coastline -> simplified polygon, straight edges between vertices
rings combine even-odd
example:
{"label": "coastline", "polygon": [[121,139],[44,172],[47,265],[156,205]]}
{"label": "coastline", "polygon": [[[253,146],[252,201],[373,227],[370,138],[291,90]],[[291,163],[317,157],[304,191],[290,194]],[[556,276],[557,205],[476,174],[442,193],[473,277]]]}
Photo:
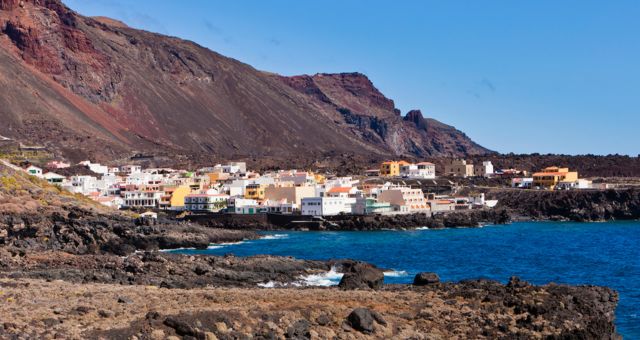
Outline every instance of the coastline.
{"label": "coastline", "polygon": [[[4,301],[2,313],[13,319],[0,326],[0,337],[26,333],[33,337],[56,336],[81,338],[160,330],[170,335],[203,337],[208,332],[219,338],[230,333],[202,322],[215,313],[225,312],[229,321],[217,320],[243,338],[263,334],[260,328],[238,328],[236,324],[256,325],[265,323],[264,316],[275,325],[273,334],[293,333],[348,334],[362,337],[407,336],[433,331],[447,337],[580,336],[590,338],[617,338],[613,319],[618,295],[609,288],[581,286],[532,286],[513,278],[508,285],[484,280],[441,283],[425,288],[408,285],[384,285],[384,270],[353,260],[315,261],[275,256],[195,256],[158,252],[163,249],[187,248],[206,249],[212,244],[259,238],[260,224],[248,225],[238,222],[223,229],[167,219],[161,216],[155,221],[136,218],[131,214],[110,211],[73,196],[60,196],[57,191],[40,189],[31,181],[20,182],[25,189],[23,199],[29,203],[0,215],[0,296]],[[508,222],[508,210],[499,208],[492,210],[472,210],[439,216],[415,215],[364,218],[352,216],[342,220],[328,220],[338,230],[380,230],[388,228],[477,226],[481,223]],[[258,284],[297,282],[303,277],[328,273],[334,266],[339,267],[346,283],[330,288],[278,288],[267,293]],[[190,303],[202,297],[201,293],[212,289],[218,297],[227,289],[236,289],[244,295],[260,297],[264,300],[221,300],[227,305],[211,309],[194,302],[178,310],[165,297],[175,295],[178,301]],[[348,317],[362,306],[370,309],[367,316],[378,315],[389,324],[359,328]],[[263,299],[276,293],[297,297],[289,303],[290,317],[278,317],[267,312],[279,301]],[[329,321],[321,325],[314,313],[330,313]],[[78,303],[66,308],[67,294],[81,293],[72,300]],[[229,309],[234,303],[247,313],[239,316]],[[308,301],[315,301],[311,314],[300,314],[300,310],[308,309]],[[41,303],[45,292],[56,292],[47,303]],[[257,302],[263,304],[261,313],[251,313]],[[135,304],[155,298],[155,305]],[[384,307],[376,303],[383,295],[387,302]],[[411,314],[404,310],[405,303],[409,303]],[[100,329],[94,326],[94,320],[99,320]],[[336,303],[342,308],[331,311]]]}

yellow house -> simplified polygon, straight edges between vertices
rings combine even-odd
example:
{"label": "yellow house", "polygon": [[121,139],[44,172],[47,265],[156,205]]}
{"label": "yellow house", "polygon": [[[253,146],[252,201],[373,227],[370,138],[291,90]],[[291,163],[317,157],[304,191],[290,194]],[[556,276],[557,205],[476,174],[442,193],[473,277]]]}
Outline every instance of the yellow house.
{"label": "yellow house", "polygon": [[533,187],[539,187],[549,189],[553,189],[561,182],[574,182],[578,180],[578,172],[569,171],[569,168],[562,168],[554,166],[552,167],[548,167],[539,172],[533,174]]}
{"label": "yellow house", "polygon": [[263,200],[265,197],[265,186],[260,184],[249,184],[246,186],[245,193],[245,198],[248,199]]}
{"label": "yellow house", "polygon": [[381,164],[380,171],[380,176],[387,177],[399,176],[400,174],[400,167],[404,165],[406,165],[411,164],[405,161],[386,161]]}
{"label": "yellow house", "polygon": [[166,187],[163,189],[164,193],[161,198],[161,202],[160,204],[161,208],[166,209],[178,210],[184,207],[185,203],[185,197],[191,193],[191,188],[187,185],[182,185],[178,186]]}
{"label": "yellow house", "polygon": [[324,175],[320,174],[313,174],[316,182],[318,184],[322,184],[324,183],[326,179]]}

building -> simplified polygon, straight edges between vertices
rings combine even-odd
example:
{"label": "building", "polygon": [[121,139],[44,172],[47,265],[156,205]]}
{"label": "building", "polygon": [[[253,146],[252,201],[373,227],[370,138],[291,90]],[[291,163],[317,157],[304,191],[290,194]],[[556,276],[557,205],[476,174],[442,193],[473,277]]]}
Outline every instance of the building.
{"label": "building", "polygon": [[138,165],[125,165],[120,167],[120,172],[126,174],[133,174],[142,172],[142,167]]}
{"label": "building", "polygon": [[46,164],[46,168],[51,169],[58,169],[69,168],[71,165],[68,163],[66,163],[61,161],[57,161],[53,160],[55,161],[51,161]]}
{"label": "building", "polygon": [[227,208],[229,196],[225,194],[218,194],[207,191],[197,194],[190,194],[185,196],[185,200],[184,204],[185,210],[195,212],[218,212],[223,209]]}
{"label": "building", "polygon": [[159,207],[163,196],[164,192],[147,188],[142,188],[138,190],[126,191],[124,193],[124,206],[130,208],[155,208]]}
{"label": "building", "polygon": [[355,196],[358,191],[357,187],[331,187],[323,196],[330,197],[355,198]]}
{"label": "building", "polygon": [[515,178],[512,178],[511,182],[511,186],[512,188],[531,189],[533,186],[533,178],[519,177]]}
{"label": "building", "polygon": [[378,202],[376,199],[372,198],[358,197],[353,208],[353,213],[359,215],[380,214],[384,214],[393,213],[395,210],[391,204],[387,202]]}
{"label": "building", "polygon": [[395,177],[400,176],[400,167],[404,165],[409,165],[409,163],[405,161],[386,161],[381,164],[380,171],[380,176],[387,177]]}
{"label": "building", "polygon": [[456,204],[455,200],[445,199],[435,199],[433,200],[429,200],[428,202],[430,206],[431,211],[435,213],[438,212],[443,212],[454,211],[456,208]]}
{"label": "building", "polygon": [[491,161],[484,161],[481,165],[479,164],[474,166],[474,176],[479,177],[489,177],[493,175],[494,173],[494,168]]}
{"label": "building", "polygon": [[552,167],[548,167],[539,172],[533,174],[533,186],[537,188],[554,190],[560,182],[574,182],[578,181],[578,173],[576,172],[569,171],[569,168],[562,168],[554,166]]}
{"label": "building", "polygon": [[66,177],[61,175],[60,175],[53,172],[48,172],[43,175],[44,179],[51,184],[57,185],[61,186],[66,179]]}
{"label": "building", "polygon": [[91,192],[96,192],[98,187],[98,181],[96,177],[90,176],[72,176],[71,179],[70,186],[68,190],[74,193],[79,193],[85,195],[89,194]]}
{"label": "building", "polygon": [[26,172],[30,175],[40,178],[44,177],[43,176],[43,169],[35,166],[33,165],[31,165],[25,169],[25,173]]}
{"label": "building", "polygon": [[185,185],[181,185],[179,186],[167,186],[163,187],[163,194],[160,201],[159,206],[161,209],[170,210],[184,210],[185,206],[185,197],[191,193],[189,186]]}
{"label": "building", "polygon": [[104,175],[109,173],[109,167],[107,166],[102,165],[98,163],[93,163],[90,161],[83,161],[77,164],[80,165],[88,167],[90,171],[91,171],[98,174]]}
{"label": "building", "polygon": [[105,206],[110,207],[115,209],[119,209],[124,205],[124,201],[121,197],[117,196],[98,196],[91,199]]}
{"label": "building", "polygon": [[365,171],[365,176],[370,177],[376,177],[380,176],[380,169],[370,169]]}
{"label": "building", "polygon": [[399,211],[416,212],[430,211],[430,208],[421,189],[413,189],[409,187],[399,186],[401,187],[391,187],[383,191],[378,194],[378,202],[386,202],[399,207]]}
{"label": "building", "polygon": [[416,164],[405,164],[400,167],[400,176],[404,178],[417,179],[435,179],[435,164],[428,162],[421,162]]}
{"label": "building", "polygon": [[245,190],[244,197],[248,199],[262,200],[265,199],[265,186],[261,184],[257,183],[246,184]]}
{"label": "building", "polygon": [[473,164],[468,164],[466,160],[456,159],[457,160],[452,160],[445,164],[444,168],[444,172],[445,176],[462,177],[464,178],[474,176],[474,168]]}
{"label": "building", "polygon": [[342,213],[347,214],[352,213],[355,199],[340,197],[309,197],[302,199],[301,210],[302,215],[315,216],[329,216],[338,215]]}
{"label": "building", "polygon": [[292,182],[296,186],[311,186],[316,184],[316,178],[313,173],[311,173],[304,171],[299,171],[294,170],[290,171],[286,171],[279,174],[278,177],[280,182]]}
{"label": "building", "polygon": [[265,194],[264,198],[267,200],[276,201],[286,200],[288,202],[294,203],[299,206],[301,206],[301,202],[303,198],[316,197],[315,193],[316,191],[315,186],[294,186],[290,184],[286,186],[270,185],[265,189]]}
{"label": "building", "polygon": [[563,181],[559,182],[556,186],[556,189],[561,190],[583,189],[591,189],[593,186],[592,181],[591,181],[584,179],[579,179],[575,181]]}
{"label": "building", "polygon": [[263,202],[262,209],[264,212],[271,213],[287,214],[291,214],[295,211],[299,211],[299,206],[293,203],[287,202],[283,200],[278,202],[279,201],[273,201],[267,200]]}
{"label": "building", "polygon": [[261,208],[257,200],[253,199],[240,198],[236,197],[237,198],[229,198],[229,204],[226,210],[230,213],[241,214],[255,214],[259,213]]}

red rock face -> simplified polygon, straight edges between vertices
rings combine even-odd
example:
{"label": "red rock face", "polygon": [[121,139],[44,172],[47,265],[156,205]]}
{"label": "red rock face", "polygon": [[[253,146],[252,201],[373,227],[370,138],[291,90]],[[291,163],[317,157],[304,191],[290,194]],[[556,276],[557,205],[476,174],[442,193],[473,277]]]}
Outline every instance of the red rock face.
{"label": "red rock face", "polygon": [[196,154],[214,154],[224,157],[235,155],[255,157],[269,156],[314,158],[337,153],[386,156],[465,155],[487,151],[458,131],[441,123],[428,124],[416,116],[404,122],[392,100],[384,96],[367,77],[359,73],[319,74],[312,76],[282,77],[258,71],[250,66],[208,50],[191,42],[132,29],[111,20],[86,18],[70,10],[58,0],[0,0],[0,40],[5,48],[0,51],[0,86],[0,103],[5,108],[0,113],[0,135],[7,135],[57,146],[61,153],[83,156],[92,155],[108,159],[133,151]]}
{"label": "red rock face", "polygon": [[0,10],[6,10],[4,11],[12,10],[18,7],[20,2],[20,0],[0,0]]}

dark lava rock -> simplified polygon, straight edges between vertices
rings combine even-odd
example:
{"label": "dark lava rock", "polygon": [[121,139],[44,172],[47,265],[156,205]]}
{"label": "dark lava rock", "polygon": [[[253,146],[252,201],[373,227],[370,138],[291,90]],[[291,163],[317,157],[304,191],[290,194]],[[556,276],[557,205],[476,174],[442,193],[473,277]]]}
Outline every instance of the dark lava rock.
{"label": "dark lava rock", "polygon": [[99,310],[98,313],[99,316],[103,318],[110,318],[114,316],[116,314],[112,311],[108,310]]}
{"label": "dark lava rock", "polygon": [[310,334],[310,323],[306,320],[302,319],[297,321],[292,325],[288,329],[286,335],[287,339],[310,339],[311,335]]}
{"label": "dark lava rock", "polygon": [[361,332],[368,333],[373,333],[374,331],[373,325],[375,321],[382,325],[386,325],[386,322],[378,313],[367,308],[356,308],[351,312],[347,318],[347,322],[352,328]]}
{"label": "dark lava rock", "polygon": [[317,317],[316,321],[320,326],[325,326],[331,323],[331,319],[327,314],[323,314]]}
{"label": "dark lava rock", "polygon": [[178,334],[184,336],[195,336],[197,333],[195,329],[187,323],[185,322],[172,317],[167,317],[164,322],[164,324],[168,327],[173,328],[176,332]]}
{"label": "dark lava rock", "polygon": [[506,286],[506,287],[511,288],[525,288],[531,285],[528,282],[524,281],[522,281],[519,277],[515,276],[511,276],[508,283]]}
{"label": "dark lava rock", "polygon": [[378,289],[382,288],[384,281],[384,274],[382,270],[370,264],[359,262],[347,263],[343,265],[344,274],[339,284],[340,288],[349,290],[356,289]]}
{"label": "dark lava rock", "polygon": [[128,304],[132,304],[134,302],[131,298],[124,296],[118,298],[118,303]]}
{"label": "dark lava rock", "polygon": [[440,278],[439,277],[436,273],[422,272],[416,275],[413,282],[413,285],[418,286],[432,285],[440,282]]}

